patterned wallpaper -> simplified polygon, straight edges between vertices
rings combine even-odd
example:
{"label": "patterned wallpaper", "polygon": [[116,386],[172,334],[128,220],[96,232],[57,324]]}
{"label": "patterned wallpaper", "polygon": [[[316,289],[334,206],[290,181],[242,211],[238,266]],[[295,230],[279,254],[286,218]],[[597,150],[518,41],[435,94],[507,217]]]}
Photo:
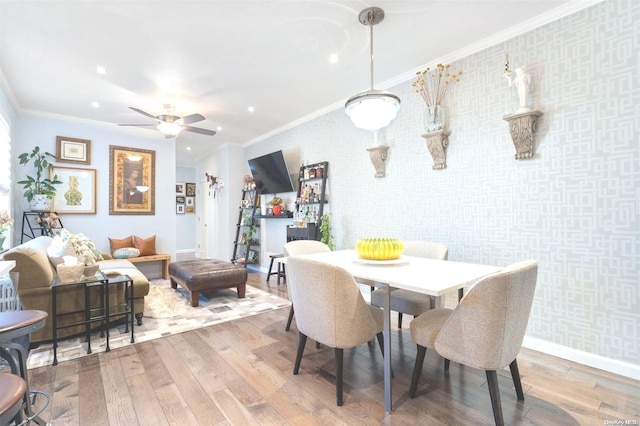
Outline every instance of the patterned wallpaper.
{"label": "patterned wallpaper", "polygon": [[[608,0],[452,63],[452,67],[463,70],[462,80],[452,93],[447,106],[451,133],[446,170],[431,170],[432,160],[421,136],[424,105],[409,81],[390,89],[403,99],[399,116],[378,138],[390,146],[386,177],[376,179],[366,149],[374,144],[373,134],[354,128],[341,108],[246,149],[246,159],[282,148],[293,172],[302,162],[329,161],[329,201],[337,248],[351,248],[360,237],[381,236],[439,241],[449,246],[449,260],[505,265],[527,258],[537,259],[540,265],[537,289],[527,336],[634,365],[640,360],[639,346],[640,182],[640,1]],[[505,52],[509,52],[512,68],[525,65],[533,78],[532,105],[543,112],[535,138],[538,145],[533,160],[516,161],[507,123],[501,117],[517,108],[517,94],[502,75]],[[269,251],[281,251],[283,223],[265,225]]]}

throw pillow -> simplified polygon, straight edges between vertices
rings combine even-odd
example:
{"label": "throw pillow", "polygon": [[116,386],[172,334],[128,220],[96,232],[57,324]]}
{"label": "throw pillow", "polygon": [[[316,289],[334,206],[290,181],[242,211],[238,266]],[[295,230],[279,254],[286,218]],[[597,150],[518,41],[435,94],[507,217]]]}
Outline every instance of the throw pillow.
{"label": "throw pillow", "polygon": [[55,268],[57,265],[64,262],[63,256],[77,256],[74,248],[68,239],[65,241],[59,234],[53,237],[51,245],[47,249],[47,254],[50,261]]}
{"label": "throw pillow", "polygon": [[126,247],[124,248],[120,248],[115,251],[113,255],[114,259],[123,259],[134,258],[140,256],[140,252],[138,249],[131,247]]}
{"label": "throw pillow", "polygon": [[140,256],[144,256],[153,255],[157,254],[155,248],[155,240],[156,236],[154,235],[150,237],[145,239],[134,235],[134,247],[140,251]]}
{"label": "throw pillow", "polygon": [[113,256],[118,249],[132,247],[133,241],[133,235],[132,237],[131,235],[127,237],[122,239],[108,238],[109,242],[110,250],[110,254]]}
{"label": "throw pillow", "polygon": [[80,261],[84,262],[86,264],[94,263],[98,261],[104,260],[100,252],[95,245],[92,240],[83,234],[79,233],[70,238],[70,240]]}

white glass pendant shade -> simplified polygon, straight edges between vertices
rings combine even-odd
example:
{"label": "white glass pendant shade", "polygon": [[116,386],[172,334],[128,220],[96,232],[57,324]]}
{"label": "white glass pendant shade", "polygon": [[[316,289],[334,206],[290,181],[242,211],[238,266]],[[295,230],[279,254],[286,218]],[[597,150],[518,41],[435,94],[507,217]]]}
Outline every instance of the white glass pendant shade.
{"label": "white glass pendant shade", "polygon": [[174,122],[161,122],[157,127],[165,136],[169,137],[173,137],[178,135],[182,129],[182,128],[178,123]]}
{"label": "white glass pendant shade", "polygon": [[370,90],[355,95],[349,99],[345,105],[345,110],[356,127],[361,129],[373,131],[386,127],[394,119],[395,119],[400,108],[400,98],[390,92],[375,90]]}

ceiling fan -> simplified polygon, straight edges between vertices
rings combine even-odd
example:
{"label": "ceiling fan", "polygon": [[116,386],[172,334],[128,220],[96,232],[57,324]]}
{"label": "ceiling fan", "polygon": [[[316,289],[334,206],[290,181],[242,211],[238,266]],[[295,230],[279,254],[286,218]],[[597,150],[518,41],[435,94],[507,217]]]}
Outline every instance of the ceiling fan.
{"label": "ceiling fan", "polygon": [[118,124],[121,126],[148,127],[155,127],[163,133],[167,139],[177,136],[182,130],[212,136],[216,134],[216,132],[212,130],[189,126],[188,124],[190,124],[205,120],[206,118],[200,114],[193,114],[182,117],[177,116],[173,114],[175,107],[169,104],[165,104],[164,107],[167,113],[156,116],[150,114],[137,108],[129,107],[131,109],[141,114],[156,120],[156,123],[150,124]]}

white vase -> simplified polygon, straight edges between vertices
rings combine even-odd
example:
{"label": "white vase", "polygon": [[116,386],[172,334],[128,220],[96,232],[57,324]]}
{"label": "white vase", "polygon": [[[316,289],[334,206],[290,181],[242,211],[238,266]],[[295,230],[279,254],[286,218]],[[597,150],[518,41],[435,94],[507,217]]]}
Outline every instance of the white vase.
{"label": "white vase", "polygon": [[31,211],[49,211],[51,206],[52,199],[47,196],[48,195],[42,194],[35,194],[31,200],[30,205]]}

